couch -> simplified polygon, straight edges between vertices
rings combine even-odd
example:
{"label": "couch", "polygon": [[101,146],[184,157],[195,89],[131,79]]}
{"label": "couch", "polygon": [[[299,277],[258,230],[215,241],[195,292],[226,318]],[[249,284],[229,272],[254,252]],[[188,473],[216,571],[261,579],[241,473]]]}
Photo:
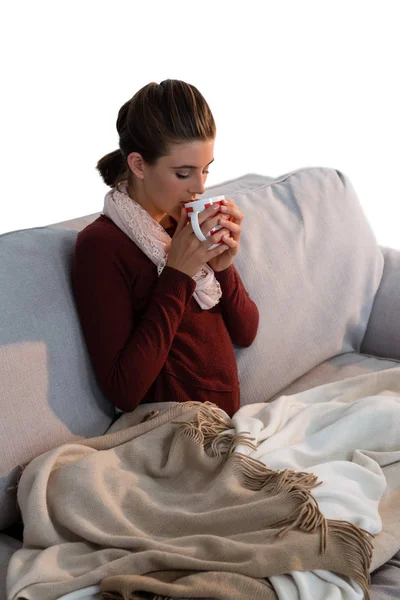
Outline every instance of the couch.
{"label": "couch", "polygon": [[[283,394],[293,394],[330,382],[344,380],[365,373],[398,367],[400,363],[400,251],[378,245],[348,177],[334,168],[309,167],[295,170],[275,178],[254,174],[247,174],[208,188],[204,196],[223,194],[234,200],[244,214],[241,250],[234,262],[249,293],[260,309],[260,324],[257,337],[251,348],[235,348],[241,386],[241,404],[272,401]],[[24,465],[40,454],[58,445],[78,438],[98,436],[105,433],[118,416],[97,383],[81,332],[70,283],[70,263],[77,232],[98,217],[97,213],[64,222],[0,235],[0,301],[2,308],[0,334],[0,400],[1,404],[0,441],[1,470],[0,477],[0,598],[6,598],[5,580],[8,561],[13,552],[21,547],[23,530],[16,498],[18,478]],[[371,598],[383,600],[400,596],[400,551],[372,574]]]}

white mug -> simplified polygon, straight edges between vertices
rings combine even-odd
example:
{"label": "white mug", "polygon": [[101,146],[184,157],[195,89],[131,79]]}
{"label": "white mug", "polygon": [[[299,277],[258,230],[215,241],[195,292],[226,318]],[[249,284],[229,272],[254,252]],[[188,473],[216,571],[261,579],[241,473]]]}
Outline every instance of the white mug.
{"label": "white mug", "polygon": [[[214,197],[201,199],[186,203],[184,205],[187,211],[189,220],[190,220],[192,228],[196,236],[200,241],[204,241],[223,227],[219,225],[215,227],[205,236],[200,228],[198,217],[200,213],[212,205],[222,206],[225,195],[220,195]],[[222,242],[222,240],[217,243],[212,245],[208,250],[212,250],[219,246]]]}

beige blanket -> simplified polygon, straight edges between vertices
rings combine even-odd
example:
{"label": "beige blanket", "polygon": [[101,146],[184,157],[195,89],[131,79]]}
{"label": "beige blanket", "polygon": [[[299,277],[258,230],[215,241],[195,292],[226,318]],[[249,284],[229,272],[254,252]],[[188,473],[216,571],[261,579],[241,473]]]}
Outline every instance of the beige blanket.
{"label": "beige blanket", "polygon": [[104,598],[206,598],[216,600],[269,600],[277,597],[266,578],[294,571],[329,570],[353,579],[367,592],[372,552],[372,537],[357,527],[340,520],[328,520],[323,517],[311,492],[318,483],[315,475],[291,470],[272,470],[257,460],[233,451],[239,445],[253,447],[248,435],[232,433],[232,421],[212,404],[185,403],[176,405],[139,424],[105,436],[63,445],[37,458],[26,467],[20,480],[18,496],[25,524],[24,548],[15,554],[10,564],[8,579],[9,600],[54,600],[62,595],[100,582]]}

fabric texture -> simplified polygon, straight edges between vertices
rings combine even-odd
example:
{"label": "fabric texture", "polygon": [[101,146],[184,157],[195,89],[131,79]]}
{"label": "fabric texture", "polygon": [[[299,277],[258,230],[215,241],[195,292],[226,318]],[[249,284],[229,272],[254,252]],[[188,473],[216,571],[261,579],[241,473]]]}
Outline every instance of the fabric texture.
{"label": "fabric texture", "polygon": [[6,575],[8,567],[9,561],[14,552],[22,547],[22,542],[19,541],[5,534],[0,533],[0,596],[1,600],[6,600]]}
{"label": "fabric texture", "polygon": [[333,383],[269,403],[242,407],[232,419],[212,405],[183,403],[155,412],[153,404],[121,417],[126,422],[113,424],[110,435],[63,446],[35,459],[23,472],[18,493],[25,524],[24,547],[11,558],[8,580],[9,600],[18,598],[52,600],[65,593],[100,584],[106,598],[134,598],[146,591],[148,598],[203,598],[223,600],[290,598],[280,593],[284,585],[299,581],[300,600],[331,595],[312,593],[323,584],[330,589],[337,577],[350,579],[368,595],[368,573],[381,565],[400,548],[400,428],[400,368]]}
{"label": "fabric texture", "polygon": [[400,360],[400,252],[395,249],[383,247],[382,250],[384,258],[384,269],[381,282],[376,294],[367,330],[362,344],[361,351],[365,353],[387,358]]}
{"label": "fabric texture", "polygon": [[371,600],[394,600],[399,598],[400,584],[400,551],[398,553],[373,573],[371,579],[371,590],[370,592]]}
{"label": "fabric texture", "polygon": [[118,591],[121,583],[128,599],[138,590],[174,597],[205,597],[232,600],[245,598],[274,599],[273,587],[264,578],[292,571],[327,570],[350,577],[366,590],[372,550],[371,537],[356,526],[336,519],[325,520],[311,494],[319,480],[310,472],[270,469],[261,462],[234,450],[240,447],[255,448],[250,436],[243,431],[235,431],[228,416],[212,405],[182,403],[130,428],[99,438],[62,446],[34,460],[24,471],[19,486],[18,496],[25,522],[24,548],[13,556],[9,570],[9,599],[53,600],[63,594],[101,582],[102,591]]}
{"label": "fabric texture", "polygon": [[260,311],[260,323],[257,337],[249,349],[236,349],[242,405],[268,400],[294,381],[321,363],[343,353],[360,351],[375,297],[383,273],[383,256],[353,187],[347,176],[337,170],[321,167],[311,167],[290,172],[256,188],[228,193],[223,185],[211,186],[207,191],[208,195],[224,194],[235,202],[245,217],[240,251],[235,260],[235,266]]}
{"label": "fabric texture", "polygon": [[0,430],[0,531],[19,519],[15,487],[20,471],[19,466],[27,463],[37,455],[70,439],[100,435],[111,425],[114,410],[96,383],[84,342],[72,294],[70,279],[70,264],[76,232],[37,228],[8,233],[0,236],[0,298],[1,314],[0,339],[0,399],[1,407]]}
{"label": "fabric texture", "polygon": [[[166,231],[158,222],[154,220],[146,210],[129,196],[127,181],[122,181],[116,187],[111,189],[106,195],[103,211],[105,215],[115,223],[142,251],[157,267],[158,275],[161,274],[167,262],[169,250],[171,245],[171,238]],[[202,309],[208,310],[218,303],[222,293],[220,285],[214,275],[213,269],[206,264],[193,278],[196,283],[196,289],[192,295]]]}
{"label": "fabric texture", "polygon": [[[371,574],[371,583],[369,588],[369,592],[371,600],[389,600],[398,599],[400,586],[400,552]],[[96,585],[81,589],[63,596],[58,600],[101,600],[101,595],[100,586]],[[344,596],[342,600],[349,600],[349,590],[351,583],[342,578],[341,583]],[[328,590],[328,592],[333,591],[331,597],[325,595],[323,600],[338,600],[338,586],[335,590]],[[277,595],[277,600],[289,600],[287,595],[281,598]],[[313,598],[317,599],[314,593]],[[311,600],[308,595],[307,600]],[[299,572],[295,574],[298,576]]]}
{"label": "fabric texture", "polygon": [[212,401],[231,415],[239,408],[239,383],[233,343],[245,346],[251,345],[256,335],[259,317],[257,308],[245,289],[234,266],[215,274],[223,292],[219,304],[206,311],[202,310],[192,296],[196,285],[191,277],[166,265],[159,277],[156,266],[108,217],[102,216],[78,234],[73,260],[72,273],[73,287],[82,327],[95,371],[106,394],[117,407],[123,410],[133,410],[140,402],[187,401]]}
{"label": "fabric texture", "polygon": [[243,447],[237,449],[276,470],[290,469],[312,473],[323,483],[311,491],[326,519],[342,518],[377,536],[373,540],[374,550],[370,570],[374,570],[395,554],[400,548],[400,427],[400,367],[375,373],[361,375],[352,379],[323,385],[294,395],[282,396],[271,403],[264,405],[257,404],[241,408],[232,420],[237,431],[248,431],[258,447],[255,452]]}
{"label": "fabric texture", "polygon": [[321,385],[353,378],[362,375],[376,373],[383,370],[399,368],[400,364],[399,361],[391,360],[360,354],[356,352],[350,352],[338,355],[318,365],[302,376],[290,384],[269,400],[274,400],[281,395],[291,395],[314,388]]}
{"label": "fabric texture", "polygon": [[[231,420],[236,431],[248,431],[257,447],[256,451],[239,446],[234,450],[245,453],[276,470],[288,469],[303,470],[316,474],[321,484],[311,492],[325,518],[342,518],[378,536],[374,540],[374,552],[370,570],[375,570],[371,579],[371,598],[387,597],[377,567],[393,555],[400,546],[400,486],[399,465],[400,431],[398,427],[400,416],[400,369],[398,365],[395,371],[383,373],[365,373],[348,381],[337,382],[290,396],[284,396],[274,402],[243,407]],[[296,572],[270,577],[278,600],[308,600],[312,598],[328,600],[360,600],[364,597],[358,585],[330,572]],[[133,414],[124,416],[109,429],[113,432],[139,423],[145,415],[145,406]],[[385,563],[383,573],[388,573],[387,582],[392,594],[400,580],[400,572],[394,558]],[[155,411],[156,404],[148,406],[148,410]]]}

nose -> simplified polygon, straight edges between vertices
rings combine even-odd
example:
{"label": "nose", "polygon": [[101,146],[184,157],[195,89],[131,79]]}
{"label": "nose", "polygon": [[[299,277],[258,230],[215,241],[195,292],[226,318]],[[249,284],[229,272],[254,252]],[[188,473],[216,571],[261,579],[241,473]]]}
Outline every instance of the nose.
{"label": "nose", "polygon": [[189,193],[194,197],[197,195],[195,194],[199,195],[203,194],[205,191],[205,187],[203,177],[203,175],[201,175],[195,179],[192,183],[191,189]]}

